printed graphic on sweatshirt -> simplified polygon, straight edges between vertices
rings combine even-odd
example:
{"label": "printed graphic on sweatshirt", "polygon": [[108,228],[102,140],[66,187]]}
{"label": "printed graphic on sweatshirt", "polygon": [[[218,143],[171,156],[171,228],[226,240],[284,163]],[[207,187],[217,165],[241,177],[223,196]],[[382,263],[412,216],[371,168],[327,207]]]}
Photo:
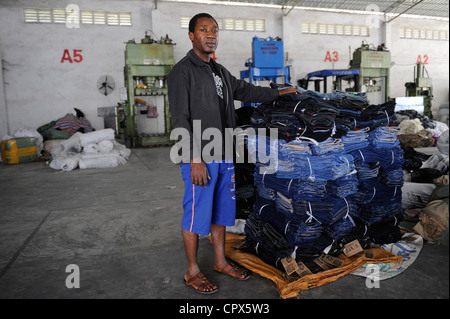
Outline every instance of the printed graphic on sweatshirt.
{"label": "printed graphic on sweatshirt", "polygon": [[223,87],[223,83],[221,77],[216,75],[214,72],[213,75],[215,81],[216,89],[218,95],[222,100],[223,98],[223,93],[222,89]]}

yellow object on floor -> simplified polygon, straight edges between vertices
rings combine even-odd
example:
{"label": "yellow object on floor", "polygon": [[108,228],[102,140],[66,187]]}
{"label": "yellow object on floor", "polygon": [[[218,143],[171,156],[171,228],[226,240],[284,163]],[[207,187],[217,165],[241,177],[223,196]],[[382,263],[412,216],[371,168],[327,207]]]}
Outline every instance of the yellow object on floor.
{"label": "yellow object on floor", "polygon": [[36,143],[36,138],[32,137],[18,137],[1,141],[1,153],[2,161],[6,164],[18,164],[36,161],[38,158]]}
{"label": "yellow object on floor", "polygon": [[328,270],[318,273],[304,276],[293,282],[289,282],[283,277],[283,273],[276,268],[265,263],[254,254],[246,253],[241,250],[233,248],[232,246],[244,240],[245,236],[228,233],[226,234],[225,251],[226,257],[240,264],[253,272],[271,280],[276,284],[281,297],[284,299],[296,297],[304,290],[320,286],[334,281],[348,274],[362,266],[369,263],[378,263],[401,262],[402,256],[395,256],[380,247],[372,248],[363,251],[369,251],[373,253],[373,258],[368,258],[364,255],[347,257],[343,253],[338,257],[345,261],[341,267]]}

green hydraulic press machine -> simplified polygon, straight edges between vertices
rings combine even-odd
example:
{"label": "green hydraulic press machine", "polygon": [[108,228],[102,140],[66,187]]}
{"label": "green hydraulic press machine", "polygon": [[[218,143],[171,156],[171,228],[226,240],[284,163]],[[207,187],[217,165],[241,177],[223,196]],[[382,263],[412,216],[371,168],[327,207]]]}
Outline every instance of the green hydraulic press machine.
{"label": "green hydraulic press machine", "polygon": [[[172,128],[168,97],[167,78],[172,68],[175,64],[174,55],[174,45],[171,40],[167,36],[159,41],[153,40],[146,32],[144,37],[139,44],[132,40],[126,42],[125,61],[124,76],[127,93],[127,100],[125,106],[125,142],[131,147],[155,145],[170,143],[170,133]],[[146,96],[163,96],[164,100],[164,132],[153,134],[138,134],[136,111],[136,98]]]}
{"label": "green hydraulic press machine", "polygon": [[426,70],[424,64],[420,62],[414,68],[414,82],[409,82],[405,83],[406,91],[406,96],[409,97],[418,96],[422,96],[424,100],[424,115],[425,115],[432,119],[432,110],[431,112],[433,95],[432,79],[429,77],[425,77],[424,74]]}
{"label": "green hydraulic press machine", "polygon": [[358,83],[355,83],[355,91],[359,92],[363,91],[368,92],[376,92],[382,91],[382,87],[376,84],[376,78],[384,78],[384,102],[386,102],[390,99],[389,94],[389,83],[391,63],[391,52],[380,49],[371,49],[368,44],[363,43],[360,48],[357,48],[353,53],[353,57],[350,63],[350,69],[359,69]]}

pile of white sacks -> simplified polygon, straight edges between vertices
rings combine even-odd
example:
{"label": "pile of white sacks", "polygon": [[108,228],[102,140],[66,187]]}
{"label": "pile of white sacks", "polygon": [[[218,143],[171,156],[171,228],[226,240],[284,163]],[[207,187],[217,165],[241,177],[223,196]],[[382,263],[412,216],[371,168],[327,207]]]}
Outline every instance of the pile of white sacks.
{"label": "pile of white sacks", "polygon": [[131,153],[131,151],[123,145],[115,141],[114,130],[110,129],[105,129],[88,133],[76,133],[70,138],[56,145],[51,149],[52,159],[50,163],[50,167],[57,170],[70,171],[79,167],[80,169],[116,167],[122,164],[125,164]]}

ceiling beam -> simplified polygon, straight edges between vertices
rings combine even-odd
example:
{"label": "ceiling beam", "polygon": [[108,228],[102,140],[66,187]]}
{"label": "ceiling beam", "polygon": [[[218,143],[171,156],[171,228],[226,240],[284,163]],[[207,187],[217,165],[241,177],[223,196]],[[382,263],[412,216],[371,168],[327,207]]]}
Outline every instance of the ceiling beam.
{"label": "ceiling beam", "polygon": [[408,8],[402,12],[386,22],[387,23],[389,23],[395,19],[408,11],[417,5],[423,2],[425,0],[421,0],[412,5]]}

